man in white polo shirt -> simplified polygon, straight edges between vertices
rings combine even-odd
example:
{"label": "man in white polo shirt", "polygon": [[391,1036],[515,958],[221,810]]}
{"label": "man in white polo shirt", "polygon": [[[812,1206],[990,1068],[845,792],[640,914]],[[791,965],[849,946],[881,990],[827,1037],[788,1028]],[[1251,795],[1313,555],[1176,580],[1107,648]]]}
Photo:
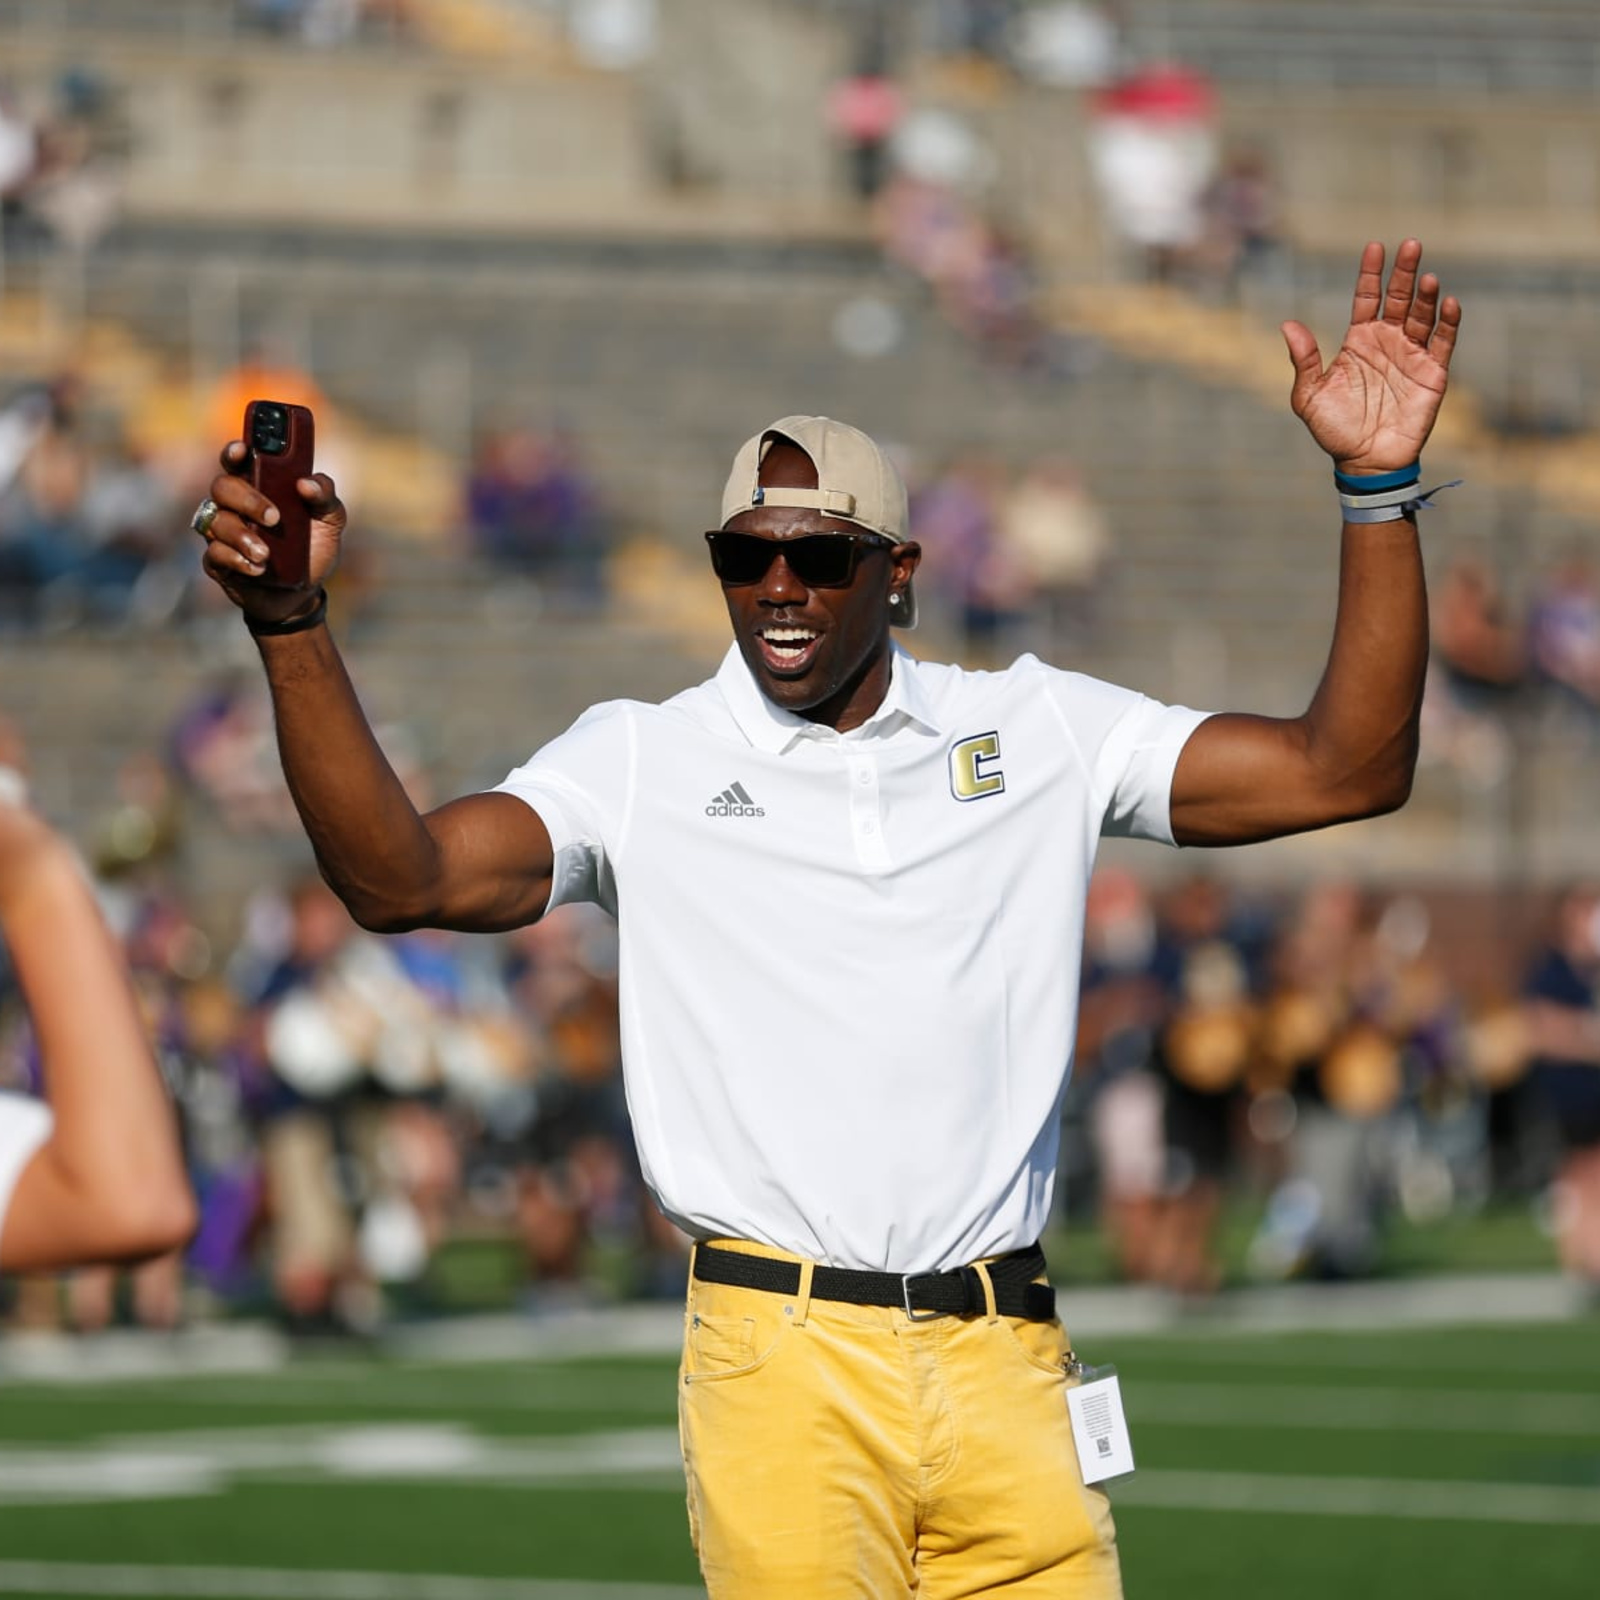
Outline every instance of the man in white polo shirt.
{"label": "man in white polo shirt", "polygon": [[891,624],[912,622],[919,556],[895,469],[867,436],[825,417],[784,417],[739,450],[709,543],[735,640],[716,677],[661,704],[599,705],[490,792],[418,816],[379,752],[326,629],[319,580],[333,569],[345,516],[326,477],[300,487],[315,517],[311,586],[286,593],[257,583],[274,512],[248,484],[237,442],[196,516],[209,571],[246,613],[273,691],[284,768],[327,877],[366,927],[512,928],[572,900],[603,904],[619,918],[625,1080],[645,1174],[662,1207],[695,1238],[680,1401],[692,1529],[711,1595],[805,1600],[921,1594],[1104,1597],[1121,1593],[1106,1497],[1083,1483],[1067,1419],[1068,1348],[1036,1241],[1050,1209],[1060,1104],[1073,1045],[1083,905],[1098,838],[1106,832],[1195,845],[1244,842],[1392,809],[1407,797],[1413,765],[1427,626],[1416,533],[1417,461],[1441,400],[1460,315],[1407,241],[1384,293],[1382,247],[1366,247],[1346,345],[1325,371],[1310,331],[1288,323],[1296,411],[1336,462],[1345,554],[1334,646],[1311,708],[1299,719],[1203,715],[1024,659],[989,675],[918,661],[891,644]]}

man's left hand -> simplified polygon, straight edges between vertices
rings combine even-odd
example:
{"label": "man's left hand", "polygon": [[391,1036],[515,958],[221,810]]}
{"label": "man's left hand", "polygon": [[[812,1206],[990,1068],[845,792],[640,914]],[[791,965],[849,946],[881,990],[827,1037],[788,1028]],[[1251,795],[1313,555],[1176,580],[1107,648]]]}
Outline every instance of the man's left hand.
{"label": "man's left hand", "polygon": [[1437,276],[1418,273],[1423,247],[1412,238],[1400,245],[1386,291],[1383,286],[1384,246],[1374,241],[1364,247],[1354,295],[1351,323],[1339,352],[1324,371],[1316,339],[1305,325],[1291,320],[1281,326],[1296,371],[1291,406],[1340,471],[1357,474],[1393,471],[1418,460],[1435,421],[1447,385],[1448,369],[1461,321],[1461,303],[1453,296],[1441,299]]}

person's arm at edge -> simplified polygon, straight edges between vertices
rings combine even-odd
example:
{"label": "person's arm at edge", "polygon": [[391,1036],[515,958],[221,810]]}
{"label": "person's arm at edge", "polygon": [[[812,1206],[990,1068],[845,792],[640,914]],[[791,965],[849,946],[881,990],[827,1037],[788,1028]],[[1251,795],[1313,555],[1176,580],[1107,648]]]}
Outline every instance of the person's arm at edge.
{"label": "person's arm at edge", "polygon": [[8,1271],[39,1271],[86,1262],[138,1260],[179,1248],[193,1234],[198,1214],[184,1171],[174,1113],[156,1065],[119,952],[71,848],[39,819],[17,809],[0,818],[0,920],[36,1034],[55,1127],[23,1168],[0,1226],[0,1264]]}
{"label": "person's arm at edge", "polygon": [[[1415,521],[1407,519],[1343,527],[1338,605],[1329,660],[1307,712],[1289,720],[1231,712],[1206,719],[1187,741],[1174,773],[1170,803],[1173,837],[1182,845],[1225,845],[1251,842],[1393,811],[1408,799],[1414,771],[1428,636],[1425,584]],[[1296,370],[1292,406],[1343,472],[1357,475],[1391,471],[1419,459],[1443,396],[1460,317],[1458,301],[1440,298],[1437,278],[1417,275],[1422,247],[1410,239],[1400,246],[1386,296],[1382,284],[1383,247],[1369,243],[1363,254],[1346,344],[1325,373],[1313,335],[1297,322],[1283,329]]]}
{"label": "person's arm at edge", "polygon": [[[548,903],[554,861],[549,833],[536,812],[514,796],[495,793],[467,796],[420,815],[377,742],[325,622],[291,633],[258,635],[257,642],[271,694],[282,769],[323,875],[362,927],[382,933],[431,926],[478,932],[504,931],[537,920]],[[270,526],[276,514],[244,476],[244,446],[230,443],[210,493],[219,506],[205,557],[206,570],[251,620],[269,625],[310,613],[318,590],[335,568],[347,517],[326,474],[299,484],[313,517],[311,580],[301,591],[261,587],[259,525]]]}

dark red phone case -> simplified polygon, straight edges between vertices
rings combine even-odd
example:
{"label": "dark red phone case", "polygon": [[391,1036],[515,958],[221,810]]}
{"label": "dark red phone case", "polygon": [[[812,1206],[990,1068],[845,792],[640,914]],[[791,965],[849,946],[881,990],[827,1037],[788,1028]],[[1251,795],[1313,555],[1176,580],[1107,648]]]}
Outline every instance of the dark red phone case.
{"label": "dark red phone case", "polygon": [[270,548],[261,581],[274,586],[301,587],[309,580],[310,515],[295,486],[298,480],[312,475],[314,467],[314,423],[311,411],[303,406],[257,399],[247,405],[242,436],[250,451],[252,485],[278,509],[279,523],[258,530]]}

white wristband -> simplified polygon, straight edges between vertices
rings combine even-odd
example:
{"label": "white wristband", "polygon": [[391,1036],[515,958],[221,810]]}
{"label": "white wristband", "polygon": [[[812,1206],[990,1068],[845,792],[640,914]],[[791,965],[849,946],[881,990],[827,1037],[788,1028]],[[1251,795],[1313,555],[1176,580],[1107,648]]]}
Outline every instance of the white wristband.
{"label": "white wristband", "polygon": [[1400,488],[1371,494],[1355,495],[1339,492],[1344,521],[1349,524],[1362,525],[1400,520],[1432,506],[1432,496],[1458,486],[1465,480],[1457,479],[1420,492],[1415,484]]}

